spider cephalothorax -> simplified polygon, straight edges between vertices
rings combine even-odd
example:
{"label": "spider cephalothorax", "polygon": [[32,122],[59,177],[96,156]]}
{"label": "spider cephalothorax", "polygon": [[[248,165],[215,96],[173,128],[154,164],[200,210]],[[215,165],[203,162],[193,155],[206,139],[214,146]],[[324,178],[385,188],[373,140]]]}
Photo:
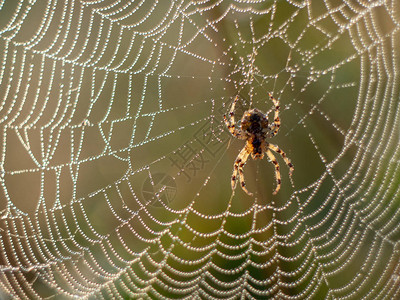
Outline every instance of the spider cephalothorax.
{"label": "spider cephalothorax", "polygon": [[237,175],[239,175],[239,180],[242,188],[247,194],[252,195],[246,188],[244,179],[243,170],[244,165],[250,154],[253,159],[262,159],[265,152],[267,155],[269,160],[274,164],[277,186],[273,194],[275,194],[279,191],[281,184],[280,168],[276,159],[271,150],[281,155],[290,170],[288,175],[292,175],[294,168],[292,164],[283,151],[277,146],[266,141],[266,138],[275,136],[278,132],[280,126],[279,111],[280,107],[278,101],[269,94],[270,99],[274,102],[275,108],[274,122],[269,124],[266,114],[255,108],[245,111],[241,120],[241,128],[239,129],[235,128],[234,112],[236,103],[238,100],[238,95],[235,99],[232,104],[229,114],[229,121],[225,114],[224,118],[226,125],[233,136],[240,139],[244,139],[247,141],[245,146],[239,154],[234,165],[234,169],[231,181],[232,189],[234,189],[236,183]]}

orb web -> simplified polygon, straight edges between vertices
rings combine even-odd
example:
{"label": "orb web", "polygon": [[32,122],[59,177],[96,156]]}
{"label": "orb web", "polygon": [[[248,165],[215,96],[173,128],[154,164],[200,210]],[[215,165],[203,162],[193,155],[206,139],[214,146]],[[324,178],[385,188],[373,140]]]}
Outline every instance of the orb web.
{"label": "orb web", "polygon": [[[301,299],[308,298],[393,299],[399,297],[399,86],[398,70],[400,6],[394,1],[155,1],[6,1],[0,1],[0,123],[2,139],[0,153],[1,217],[0,285],[3,296],[22,298],[152,298]],[[273,166],[267,160],[247,162],[245,169],[246,183],[255,196],[249,197],[239,188],[231,191],[230,182],[234,160],[244,144],[230,136],[222,120],[235,96],[240,97],[235,111],[236,121],[249,107],[258,107],[272,118],[273,108],[268,92],[281,101],[281,130],[271,141],[286,151],[296,168],[291,180],[281,159],[282,188],[276,196],[272,195],[275,185]]]}

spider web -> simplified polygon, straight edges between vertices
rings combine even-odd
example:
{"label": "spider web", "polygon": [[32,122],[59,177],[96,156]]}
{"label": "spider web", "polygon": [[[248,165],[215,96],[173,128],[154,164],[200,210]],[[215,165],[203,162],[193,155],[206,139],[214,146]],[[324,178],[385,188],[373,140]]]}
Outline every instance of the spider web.
{"label": "spider web", "polygon": [[[10,1],[0,1],[0,118],[2,141],[0,149],[1,220],[0,285],[4,297],[31,298],[224,298],[228,299],[307,298],[395,299],[400,297],[399,226],[399,38],[400,6],[397,1],[277,1]],[[282,125],[279,134],[270,141],[285,150],[296,168],[291,180],[283,160],[278,157],[282,175],[282,188],[276,196],[272,195],[275,185],[273,166],[265,160],[247,162],[244,172],[248,188],[255,196],[250,198],[239,187],[232,193],[230,182],[234,160],[245,142],[231,138],[222,119],[237,94],[240,98],[235,114],[237,121],[248,107],[256,107],[273,116],[268,91],[280,100]]]}

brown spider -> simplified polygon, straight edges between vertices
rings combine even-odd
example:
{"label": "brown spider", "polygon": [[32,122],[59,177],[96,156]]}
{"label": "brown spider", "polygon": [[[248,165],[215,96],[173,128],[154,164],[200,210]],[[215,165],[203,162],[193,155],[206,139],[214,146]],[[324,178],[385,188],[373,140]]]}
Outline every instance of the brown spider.
{"label": "brown spider", "polygon": [[294,167],[285,153],[277,146],[266,141],[266,138],[275,136],[278,132],[280,126],[279,109],[280,109],[279,102],[268,92],[270,98],[273,102],[275,107],[274,122],[269,124],[267,116],[262,112],[256,108],[245,111],[241,120],[241,126],[240,130],[235,127],[234,113],[236,102],[239,100],[237,95],[231,106],[229,113],[230,119],[228,120],[225,114],[224,117],[225,123],[232,135],[236,138],[246,140],[246,144],[239,154],[234,164],[234,168],[231,180],[232,191],[235,189],[237,176],[239,174],[239,180],[242,188],[248,195],[253,196],[247,189],[246,190],[243,172],[243,168],[250,154],[253,159],[262,159],[265,152],[270,162],[274,163],[277,186],[273,193],[274,195],[280,190],[281,182],[280,167],[274,155],[270,150],[271,150],[281,155],[286,164],[290,169],[289,174],[291,177],[294,170]]}

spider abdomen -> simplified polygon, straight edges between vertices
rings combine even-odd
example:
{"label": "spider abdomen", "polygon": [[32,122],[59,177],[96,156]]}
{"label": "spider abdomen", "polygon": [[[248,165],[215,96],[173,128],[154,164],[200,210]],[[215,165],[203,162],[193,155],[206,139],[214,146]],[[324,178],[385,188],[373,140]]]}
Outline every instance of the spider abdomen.
{"label": "spider abdomen", "polygon": [[247,130],[251,133],[254,134],[261,133],[262,131],[262,130],[261,126],[259,122],[252,122],[249,129]]}
{"label": "spider abdomen", "polygon": [[268,127],[268,121],[264,114],[259,110],[257,109],[252,109],[245,113],[243,118],[242,119],[242,130],[246,132],[251,135],[262,135],[264,129]]}

